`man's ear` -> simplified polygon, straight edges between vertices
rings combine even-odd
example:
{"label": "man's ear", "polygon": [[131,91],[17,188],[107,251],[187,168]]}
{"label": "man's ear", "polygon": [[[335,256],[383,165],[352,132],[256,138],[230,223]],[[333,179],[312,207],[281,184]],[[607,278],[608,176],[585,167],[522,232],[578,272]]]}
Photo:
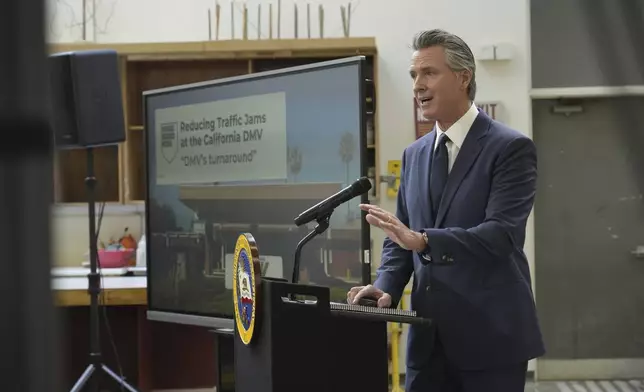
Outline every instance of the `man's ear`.
{"label": "man's ear", "polygon": [[464,71],[462,71],[460,75],[461,75],[460,80],[461,78],[461,89],[467,89],[470,84],[472,77],[472,75],[470,71],[466,70]]}

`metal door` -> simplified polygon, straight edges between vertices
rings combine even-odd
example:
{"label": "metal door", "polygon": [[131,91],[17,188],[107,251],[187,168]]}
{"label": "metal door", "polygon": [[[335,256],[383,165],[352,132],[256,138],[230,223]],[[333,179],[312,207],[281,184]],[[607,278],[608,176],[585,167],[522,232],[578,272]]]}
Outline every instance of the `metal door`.
{"label": "metal door", "polygon": [[575,102],[535,101],[533,105],[534,137],[538,149],[539,163],[538,193],[535,208],[535,282],[536,300],[547,349],[547,355],[537,362],[537,374],[540,379],[568,379],[614,377],[644,377],[644,250],[644,97],[588,99]]}

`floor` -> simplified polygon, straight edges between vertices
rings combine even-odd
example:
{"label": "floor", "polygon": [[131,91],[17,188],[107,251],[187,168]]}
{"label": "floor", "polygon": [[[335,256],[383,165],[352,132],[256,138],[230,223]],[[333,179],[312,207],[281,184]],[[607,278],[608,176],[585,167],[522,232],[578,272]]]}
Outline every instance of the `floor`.
{"label": "floor", "polygon": [[[526,383],[525,392],[644,392],[644,380],[617,380],[613,381],[577,381],[537,382],[529,381]],[[404,384],[400,390],[404,392]]]}
{"label": "floor", "polygon": [[617,381],[569,381],[547,382],[527,382],[525,392],[644,392],[644,380],[621,380]]}

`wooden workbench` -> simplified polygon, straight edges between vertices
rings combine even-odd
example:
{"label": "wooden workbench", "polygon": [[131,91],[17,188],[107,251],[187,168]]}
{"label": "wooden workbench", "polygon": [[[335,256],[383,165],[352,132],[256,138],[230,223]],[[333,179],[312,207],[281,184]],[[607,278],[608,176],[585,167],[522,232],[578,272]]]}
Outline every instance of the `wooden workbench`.
{"label": "wooden workbench", "polygon": [[[146,277],[136,276],[104,276],[101,281],[102,292],[100,300],[100,303],[106,306],[147,306],[147,284]],[[54,291],[54,300],[56,306],[88,306],[90,302],[88,290],[88,278],[79,276],[72,276],[68,277],[56,277],[52,279],[52,288]]]}
{"label": "wooden workbench", "polygon": [[[101,346],[105,364],[117,373],[119,362],[127,380],[142,392],[163,389],[205,388],[215,386],[215,349],[212,334],[204,328],[147,321],[147,284],[145,276],[103,276],[101,282],[102,293],[99,301],[105,308],[100,313]],[[52,277],[52,288],[61,326],[61,349],[64,354],[63,375],[64,389],[70,388],[88,364],[89,342],[89,307],[88,280],[87,276]],[[109,320],[110,339],[104,318]],[[118,362],[111,344],[116,346]],[[105,387],[114,387],[108,383]]]}

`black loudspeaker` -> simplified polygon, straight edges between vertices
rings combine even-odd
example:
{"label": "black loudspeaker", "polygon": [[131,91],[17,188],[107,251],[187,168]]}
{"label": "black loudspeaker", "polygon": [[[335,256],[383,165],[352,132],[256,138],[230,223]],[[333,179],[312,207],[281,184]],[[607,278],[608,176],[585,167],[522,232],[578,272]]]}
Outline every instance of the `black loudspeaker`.
{"label": "black loudspeaker", "polygon": [[85,148],[119,143],[125,141],[125,126],[118,57],[115,50],[88,50],[53,54],[49,56],[49,66],[51,102],[51,124],[56,148]]}

